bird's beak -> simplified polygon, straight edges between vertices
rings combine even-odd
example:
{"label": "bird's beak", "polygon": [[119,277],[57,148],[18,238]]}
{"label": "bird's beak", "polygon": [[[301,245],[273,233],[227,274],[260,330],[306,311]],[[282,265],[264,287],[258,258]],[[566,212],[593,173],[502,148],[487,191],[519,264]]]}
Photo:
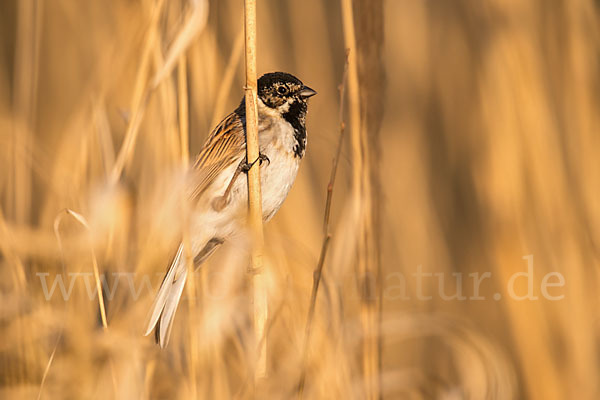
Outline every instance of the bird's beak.
{"label": "bird's beak", "polygon": [[302,86],[304,87],[300,90],[299,95],[304,98],[308,98],[313,96],[317,94],[317,92],[309,87],[307,86]]}

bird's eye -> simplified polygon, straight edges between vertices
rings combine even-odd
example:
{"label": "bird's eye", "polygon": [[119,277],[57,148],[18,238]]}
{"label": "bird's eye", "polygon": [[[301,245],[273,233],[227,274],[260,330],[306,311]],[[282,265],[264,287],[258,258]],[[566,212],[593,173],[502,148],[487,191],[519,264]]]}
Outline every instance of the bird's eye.
{"label": "bird's eye", "polygon": [[279,86],[277,90],[277,91],[280,95],[284,95],[288,93],[288,89],[284,86]]}

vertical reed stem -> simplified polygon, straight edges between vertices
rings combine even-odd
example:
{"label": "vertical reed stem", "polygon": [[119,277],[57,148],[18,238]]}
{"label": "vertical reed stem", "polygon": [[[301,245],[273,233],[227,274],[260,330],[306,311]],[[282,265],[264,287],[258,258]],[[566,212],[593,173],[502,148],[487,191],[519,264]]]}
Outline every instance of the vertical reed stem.
{"label": "vertical reed stem", "polygon": [[350,131],[353,165],[353,197],[355,204],[357,231],[357,243],[358,281],[361,299],[362,351],[361,356],[365,399],[373,400],[380,397],[378,381],[379,372],[377,330],[377,302],[373,300],[374,294],[372,288],[375,282],[373,278],[376,274],[374,259],[374,251],[372,217],[371,185],[368,155],[369,151],[368,144],[361,116],[359,79],[358,75],[357,50],[352,0],[341,0],[342,15],[345,44],[349,51],[348,66],[349,117],[351,125]]}
{"label": "vertical reed stem", "polygon": [[186,56],[182,54],[179,59],[177,73],[178,71],[178,92],[179,124],[181,152],[181,160],[184,168],[187,168],[189,163],[189,136],[188,134],[189,126],[188,122],[189,118],[187,88],[187,69]]}
{"label": "vertical reed stem", "polygon": [[10,198],[14,220],[18,223],[27,223],[31,217],[32,205],[32,179],[31,161],[27,152],[33,147],[33,131],[35,124],[39,55],[43,2],[31,0],[25,0],[17,2],[16,40],[14,66],[13,115],[13,152],[14,156],[13,169],[14,196]]}
{"label": "vertical reed stem", "polygon": [[[262,377],[266,376],[266,357],[267,339],[263,338],[268,314],[265,282],[262,269],[263,265],[263,242],[262,209],[259,163],[254,163],[248,172],[249,212],[249,222],[253,234],[252,267],[253,307],[255,340],[258,345],[255,372],[255,380]],[[258,128],[257,95],[256,50],[256,0],[244,0],[245,26],[245,62],[246,78],[245,93],[247,159],[250,164],[259,157]]]}
{"label": "vertical reed stem", "polygon": [[308,356],[308,350],[311,332],[316,306],[317,297],[326,255],[331,237],[329,230],[329,225],[333,192],[343,141],[345,129],[345,125],[343,121],[344,101],[344,90],[347,76],[348,64],[348,51],[347,49],[343,76],[341,84],[339,86],[340,100],[339,111],[340,131],[335,154],[332,162],[332,166],[329,183],[328,182],[323,229],[324,237],[318,264],[313,274],[313,284],[306,325],[303,348],[302,352],[303,356],[302,368],[298,387],[298,400],[303,398],[306,376],[306,372]]}
{"label": "vertical reed stem", "polygon": [[[198,353],[197,332],[197,322],[198,309],[196,301],[196,286],[193,261],[192,248],[190,238],[189,228],[185,221],[189,221],[190,210],[188,204],[182,198],[183,208],[182,206],[183,214],[184,229],[183,231],[184,255],[189,278],[186,287],[186,292],[188,299],[189,312],[190,342],[190,374],[191,378],[190,393],[191,397],[196,398],[198,397],[196,380],[197,376]],[[189,144],[188,103],[187,66],[185,52],[179,56],[177,71],[178,97],[178,121],[180,140],[181,161],[184,169],[187,170],[189,163]]]}

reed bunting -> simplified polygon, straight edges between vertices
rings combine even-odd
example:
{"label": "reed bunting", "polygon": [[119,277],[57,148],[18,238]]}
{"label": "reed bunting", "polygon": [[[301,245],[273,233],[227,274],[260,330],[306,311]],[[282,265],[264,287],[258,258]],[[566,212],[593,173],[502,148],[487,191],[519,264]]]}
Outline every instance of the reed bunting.
{"label": "reed bunting", "polygon": [[[246,161],[245,104],[244,98],[237,109],[226,117],[211,133],[199,154],[191,172],[191,182],[189,194],[193,207],[190,223],[190,235],[191,249],[196,267],[203,263],[220,245],[245,227],[248,196],[247,181],[243,174],[258,160],[260,167],[263,220],[269,221],[281,206],[295,180],[300,163],[305,153],[306,143],[306,132],[305,123],[308,99],[317,93],[291,74],[280,72],[264,74],[258,81],[258,121],[260,158],[250,163]],[[169,267],[154,301],[145,335],[150,334],[154,328],[156,341],[163,348],[167,345],[176,311],[187,277],[185,258],[186,251],[181,243]]]}

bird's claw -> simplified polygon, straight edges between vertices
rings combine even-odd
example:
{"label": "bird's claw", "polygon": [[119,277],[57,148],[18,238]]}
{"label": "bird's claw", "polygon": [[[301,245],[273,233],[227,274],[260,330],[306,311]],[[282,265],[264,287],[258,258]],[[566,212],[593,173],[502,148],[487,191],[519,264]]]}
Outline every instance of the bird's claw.
{"label": "bird's claw", "polygon": [[269,164],[270,166],[270,161],[269,157],[264,154],[260,153],[262,154],[259,154],[260,165],[262,165],[266,160],[268,166]]}
{"label": "bird's claw", "polygon": [[259,165],[261,165],[266,161],[270,166],[270,161],[269,157],[264,154],[260,153],[262,154],[259,154],[258,158],[251,163],[245,162],[241,165],[241,170],[246,173],[252,168],[257,161],[260,161]]}

